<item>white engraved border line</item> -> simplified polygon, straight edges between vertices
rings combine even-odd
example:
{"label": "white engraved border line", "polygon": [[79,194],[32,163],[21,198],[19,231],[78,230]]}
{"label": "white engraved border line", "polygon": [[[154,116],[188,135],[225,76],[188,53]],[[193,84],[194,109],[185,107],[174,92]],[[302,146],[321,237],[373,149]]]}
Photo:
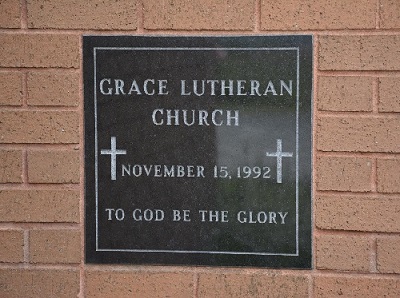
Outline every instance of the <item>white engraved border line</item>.
{"label": "white engraved border line", "polygon": [[[169,47],[165,48],[161,47],[93,47],[94,67],[94,93],[95,143],[95,179],[96,231],[96,251],[107,251],[132,252],[163,253],[195,253],[199,254],[203,253],[212,254],[247,255],[270,255],[293,256],[299,256],[299,243],[298,238],[299,230],[298,226],[299,222],[298,207],[298,179],[299,181],[298,164],[299,126],[299,47],[287,47],[265,48],[212,48],[190,47]],[[132,50],[141,51],[145,50],[149,51],[166,50],[184,51],[199,50],[215,50],[238,51],[260,50],[269,51],[287,51],[294,50],[296,51],[297,65],[297,74],[296,76],[297,82],[296,91],[297,89],[296,100],[296,254],[282,253],[272,253],[250,252],[235,252],[213,251],[162,250],[129,249],[100,249],[98,245],[98,165],[98,144],[97,121],[97,87],[96,64],[97,60],[96,53],[97,50]]]}

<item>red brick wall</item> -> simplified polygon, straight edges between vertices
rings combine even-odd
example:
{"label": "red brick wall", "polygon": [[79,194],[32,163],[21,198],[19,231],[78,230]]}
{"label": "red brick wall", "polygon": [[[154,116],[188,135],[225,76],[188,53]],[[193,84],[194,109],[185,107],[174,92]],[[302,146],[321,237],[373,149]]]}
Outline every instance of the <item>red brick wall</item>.
{"label": "red brick wall", "polygon": [[[299,297],[400,297],[400,1],[396,0],[191,0],[86,0],[0,0],[0,297]],[[279,270],[244,268],[233,268],[137,266],[105,266],[85,265],[83,259],[84,242],[83,135],[82,34],[126,34],[191,35],[312,34],[314,38],[314,207],[314,258],[312,270]]]}

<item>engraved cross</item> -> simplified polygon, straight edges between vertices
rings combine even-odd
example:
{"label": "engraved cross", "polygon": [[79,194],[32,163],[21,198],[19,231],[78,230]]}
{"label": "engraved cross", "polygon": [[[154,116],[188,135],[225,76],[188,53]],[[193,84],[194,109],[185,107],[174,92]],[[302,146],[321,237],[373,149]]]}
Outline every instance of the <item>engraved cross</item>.
{"label": "engraved cross", "polygon": [[271,157],[276,157],[277,159],[277,183],[282,183],[282,158],[285,157],[291,157],[293,156],[293,152],[282,152],[282,141],[281,139],[277,139],[277,151],[273,153],[267,152],[266,151],[266,156]]}
{"label": "engraved cross", "polygon": [[121,150],[116,148],[116,137],[112,136],[111,139],[111,149],[101,149],[101,154],[104,155],[110,155],[111,159],[111,180],[116,180],[116,159],[117,155],[124,155],[126,154],[126,150]]}

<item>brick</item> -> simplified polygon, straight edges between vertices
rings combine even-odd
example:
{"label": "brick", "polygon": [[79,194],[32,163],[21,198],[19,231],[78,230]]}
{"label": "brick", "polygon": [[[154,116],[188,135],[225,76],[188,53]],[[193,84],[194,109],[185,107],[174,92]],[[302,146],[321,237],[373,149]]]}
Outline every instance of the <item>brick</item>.
{"label": "brick", "polygon": [[80,170],[79,151],[32,151],[28,153],[28,181],[31,183],[79,183],[80,179]]}
{"label": "brick", "polygon": [[372,252],[372,247],[369,239],[364,237],[354,236],[321,235],[316,238],[317,242],[316,249],[316,265],[318,269],[342,270],[349,271],[355,271],[368,272],[370,265],[370,259]]}
{"label": "brick", "polygon": [[52,297],[63,298],[77,297],[79,290],[79,270],[60,270],[48,269],[44,270],[38,269],[0,269],[0,297],[15,298],[25,297],[34,298]]}
{"label": "brick", "polygon": [[379,4],[380,10],[380,28],[389,29],[400,28],[400,2],[397,0],[380,0]]}
{"label": "brick", "polygon": [[35,28],[78,29],[127,30],[133,30],[137,28],[137,19],[136,9],[137,1],[127,0],[110,0],[98,1],[94,0],[86,1],[73,0],[73,1],[56,0],[44,1],[38,0],[28,1],[28,28]]}
{"label": "brick", "polygon": [[0,222],[64,222],[79,223],[79,191],[69,190],[0,190]]}
{"label": "brick", "polygon": [[314,281],[314,297],[381,297],[392,298],[399,297],[400,293],[400,279],[392,278],[374,277],[362,276],[364,277],[352,276],[315,276]]}
{"label": "brick", "polygon": [[165,1],[151,0],[143,1],[144,9],[144,29],[162,29],[185,30],[251,30],[254,26],[254,4],[252,0],[229,0],[215,1],[211,0],[197,1],[175,0]]}
{"label": "brick", "polygon": [[372,160],[368,158],[342,157],[317,157],[317,190],[324,190],[349,191],[358,192],[367,192],[371,191]]}
{"label": "brick", "polygon": [[208,273],[199,275],[198,296],[199,298],[204,297],[244,297],[309,297],[308,290],[308,281],[305,276],[297,275],[264,274],[260,275],[230,274],[216,274]]}
{"label": "brick", "polygon": [[50,143],[54,144],[59,143],[79,143],[79,113],[72,111],[0,111],[0,143]]}
{"label": "brick", "polygon": [[80,68],[80,52],[79,35],[65,34],[18,34],[0,34],[0,67],[45,67],[76,68]]}
{"label": "brick", "polygon": [[372,111],[372,83],[373,79],[369,77],[352,77],[348,76],[336,77],[327,77],[321,76],[318,81],[318,109],[326,111]]}
{"label": "brick", "polygon": [[397,198],[384,198],[346,197],[321,196],[316,198],[315,209],[315,216],[316,226],[321,229],[347,230],[354,231],[379,232],[400,232],[400,223],[399,219],[400,207],[400,200]]}
{"label": "brick", "polygon": [[86,271],[85,281],[86,289],[86,297],[106,298],[111,297],[117,297],[121,298],[128,297],[154,298],[159,297],[193,297],[193,275],[189,273],[157,273],[135,272],[92,271]]}
{"label": "brick", "polygon": [[393,273],[400,274],[400,237],[387,237],[383,238],[377,238],[377,268],[379,272],[384,273]]}
{"label": "brick", "polygon": [[23,91],[22,88],[22,73],[16,72],[0,72],[0,88],[1,92],[0,97],[0,106],[4,105],[17,106],[21,106],[22,104]]}
{"label": "brick", "polygon": [[79,263],[81,251],[80,232],[75,230],[32,230],[30,233],[29,246],[30,252],[29,254],[31,263]]}
{"label": "brick", "polygon": [[27,98],[28,105],[37,106],[77,106],[79,98],[79,74],[74,72],[56,71],[49,71],[47,72],[33,72],[29,73],[27,80],[28,95]]}
{"label": "brick", "polygon": [[0,174],[0,183],[18,183],[22,182],[22,150],[0,150],[0,163],[1,167]]}
{"label": "brick", "polygon": [[336,29],[375,29],[376,1],[372,0],[364,0],[353,2],[346,0],[338,0],[334,1],[326,0],[310,0],[308,1],[294,0],[287,1],[283,0],[261,0],[261,28],[264,30],[311,30],[315,29],[319,30]]}
{"label": "brick", "polygon": [[400,35],[395,35],[373,36],[364,35],[360,36],[319,36],[319,69],[324,70],[400,70],[400,51],[398,51],[400,44]]}
{"label": "brick", "polygon": [[400,178],[398,174],[400,171],[400,159],[377,159],[377,188],[378,192],[385,193],[400,193]]}
{"label": "brick", "polygon": [[24,243],[24,231],[8,230],[0,230],[0,262],[5,262],[14,263],[23,262],[24,258],[24,253],[23,249]]}
{"label": "brick", "polygon": [[378,110],[381,112],[400,112],[400,97],[397,95],[400,94],[400,77],[383,77],[379,79],[379,99]]}
{"label": "brick", "polygon": [[317,149],[322,151],[363,152],[400,152],[400,122],[398,118],[369,117],[349,116],[341,117],[320,117],[317,121]]}
{"label": "brick", "polygon": [[20,8],[20,3],[19,1],[11,0],[3,0],[1,1],[0,2],[0,28],[20,28],[21,26],[20,15],[21,17]]}

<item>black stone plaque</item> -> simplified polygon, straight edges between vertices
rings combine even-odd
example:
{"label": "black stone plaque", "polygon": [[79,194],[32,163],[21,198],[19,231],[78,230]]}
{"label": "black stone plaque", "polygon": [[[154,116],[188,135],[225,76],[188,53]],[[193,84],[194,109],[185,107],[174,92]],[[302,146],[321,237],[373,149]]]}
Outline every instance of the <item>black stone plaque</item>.
{"label": "black stone plaque", "polygon": [[142,36],[85,36],[83,40],[85,115],[85,171],[86,263],[170,264],[273,267],[278,268],[311,268],[311,183],[312,36],[290,36],[176,37]]}

